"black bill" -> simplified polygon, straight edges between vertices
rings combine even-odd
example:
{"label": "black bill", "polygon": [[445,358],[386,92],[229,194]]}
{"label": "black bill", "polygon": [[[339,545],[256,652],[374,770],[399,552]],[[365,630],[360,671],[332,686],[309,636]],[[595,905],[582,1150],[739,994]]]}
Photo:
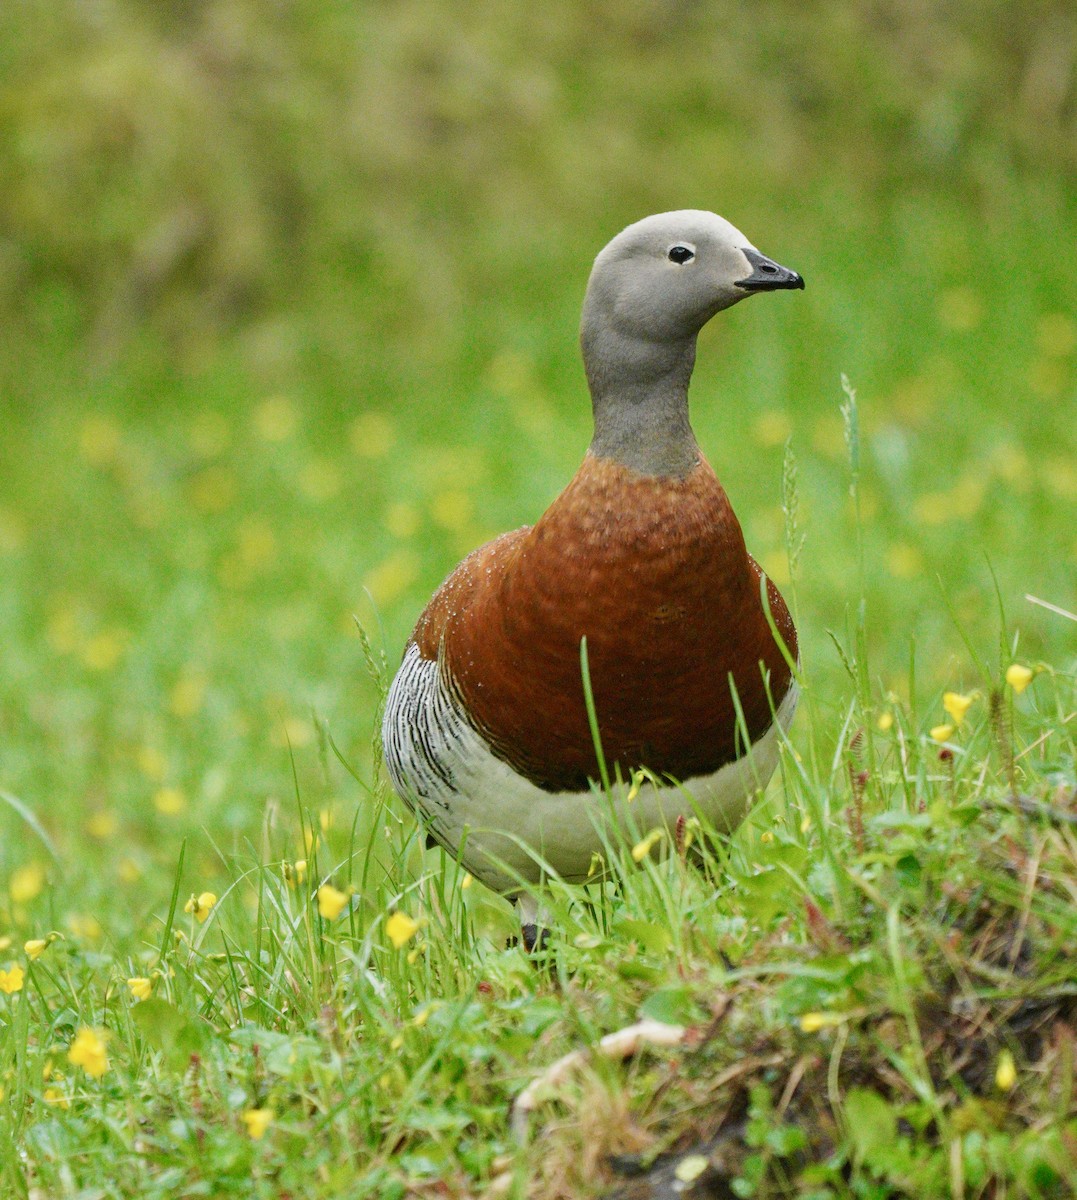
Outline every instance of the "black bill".
{"label": "black bill", "polygon": [[742,248],[742,252],[748,260],[752,268],[752,273],[744,279],[735,282],[735,286],[748,291],[760,291],[784,289],[804,289],[804,279],[796,272],[780,265],[752,248]]}

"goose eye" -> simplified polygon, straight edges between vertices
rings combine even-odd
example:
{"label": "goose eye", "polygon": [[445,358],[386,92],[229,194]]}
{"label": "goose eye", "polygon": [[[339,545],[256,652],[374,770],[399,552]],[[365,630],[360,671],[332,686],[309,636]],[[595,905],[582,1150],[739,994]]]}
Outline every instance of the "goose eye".
{"label": "goose eye", "polygon": [[695,256],[694,250],[685,245],[677,244],[670,248],[668,252],[668,256],[669,260],[677,264],[684,264],[692,260]]}

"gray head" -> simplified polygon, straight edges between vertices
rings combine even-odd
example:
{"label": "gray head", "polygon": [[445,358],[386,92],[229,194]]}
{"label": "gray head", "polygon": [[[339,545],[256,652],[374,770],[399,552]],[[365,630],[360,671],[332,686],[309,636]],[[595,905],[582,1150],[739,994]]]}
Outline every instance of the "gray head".
{"label": "gray head", "polygon": [[598,254],[592,270],[583,307],[581,342],[595,413],[593,453],[614,458],[646,474],[686,474],[700,456],[688,422],[687,395],[698,332],[714,315],[756,291],[804,288],[801,276],[763,256],[732,224],[711,212],[684,210],[648,217],[627,227]]}

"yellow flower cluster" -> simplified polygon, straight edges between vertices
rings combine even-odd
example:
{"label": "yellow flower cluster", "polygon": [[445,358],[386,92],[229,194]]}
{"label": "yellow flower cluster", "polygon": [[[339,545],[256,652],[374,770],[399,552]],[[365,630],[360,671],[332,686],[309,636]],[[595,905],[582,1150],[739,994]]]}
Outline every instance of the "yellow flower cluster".
{"label": "yellow flower cluster", "polygon": [[943,743],[950,739],[958,727],[962,725],[969,710],[979,698],[979,693],[975,692],[968,694],[949,691],[944,693],[942,702],[943,708],[951,720],[932,727],[929,732],[930,737],[936,742]]}
{"label": "yellow flower cluster", "polygon": [[654,847],[665,835],[665,830],[657,828],[651,831],[632,848],[631,855],[636,864],[642,862],[650,853]]}
{"label": "yellow flower cluster", "polygon": [[977,692],[967,695],[951,691],[943,694],[943,708],[958,727],[962,724],[969,709],[978,697]]}
{"label": "yellow flower cluster", "polygon": [[843,1023],[845,1017],[840,1014],[814,1011],[802,1014],[799,1022],[801,1030],[806,1033],[815,1033],[827,1028],[835,1027]]}
{"label": "yellow flower cluster", "polygon": [[38,863],[31,863],[16,869],[11,875],[9,883],[9,890],[12,901],[16,904],[25,904],[36,898],[44,888],[46,881],[45,870]]}
{"label": "yellow flower cluster", "polygon": [[1005,676],[1006,682],[1015,693],[1019,694],[1023,693],[1032,681],[1034,673],[1029,667],[1014,662],[1007,670]]}
{"label": "yellow flower cluster", "polygon": [[100,1078],[108,1071],[109,1067],[105,1044],[107,1035],[104,1031],[82,1026],[79,1030],[68,1051],[68,1060],[74,1065],[82,1068],[87,1074],[96,1079]]}
{"label": "yellow flower cluster", "polygon": [[349,894],[328,883],[319,887],[317,895],[319,915],[326,920],[335,920],[341,913],[349,901]]}
{"label": "yellow flower cluster", "polygon": [[401,949],[417,932],[419,928],[418,922],[404,912],[398,911],[391,914],[386,921],[385,928],[386,935],[396,949]]}
{"label": "yellow flower cluster", "polygon": [[198,895],[191,895],[184,908],[185,912],[194,916],[199,923],[205,923],[212,909],[216,905],[218,898],[213,892],[205,891]]}
{"label": "yellow flower cluster", "polygon": [[261,1140],[274,1120],[274,1114],[272,1110],[266,1107],[248,1109],[241,1115],[249,1137],[253,1140]]}
{"label": "yellow flower cluster", "polygon": [[1013,1088],[1017,1080],[1017,1074],[1016,1065],[1012,1053],[1007,1049],[1003,1049],[999,1055],[996,1067],[995,1082],[997,1088],[1002,1091],[1007,1092]]}
{"label": "yellow flower cluster", "polygon": [[130,991],[133,998],[137,1000],[148,1000],[152,994],[153,984],[152,979],[145,977],[132,977],[127,979],[126,984]]}
{"label": "yellow flower cluster", "polygon": [[0,992],[10,995],[21,991],[24,985],[25,975],[25,969],[18,965],[14,965],[7,969],[0,969]]}

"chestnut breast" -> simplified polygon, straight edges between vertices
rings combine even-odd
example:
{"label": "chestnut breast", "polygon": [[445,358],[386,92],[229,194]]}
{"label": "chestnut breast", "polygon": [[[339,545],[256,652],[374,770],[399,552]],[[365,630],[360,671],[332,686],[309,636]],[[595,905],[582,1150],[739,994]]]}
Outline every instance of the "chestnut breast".
{"label": "chestnut breast", "polygon": [[[684,479],[642,475],[612,460],[588,455],[571,483],[535,526],[502,536],[471,554],[436,593],[412,635],[424,659],[441,658],[443,670],[468,716],[495,753],[531,782],[548,791],[584,790],[599,773],[586,711],[580,664],[580,641],[586,636],[592,685],[606,764],[626,772],[640,766],[681,781],[714,772],[746,751],[730,685],[734,683],[750,743],[765,732],[790,683],[790,671],[767,623],[760,600],[760,570],[747,553],[739,523],[712,469],[703,459]],[[792,656],[796,655],[796,633],[780,593],[767,581],[772,616]],[[769,673],[770,698],[759,664]]]}

